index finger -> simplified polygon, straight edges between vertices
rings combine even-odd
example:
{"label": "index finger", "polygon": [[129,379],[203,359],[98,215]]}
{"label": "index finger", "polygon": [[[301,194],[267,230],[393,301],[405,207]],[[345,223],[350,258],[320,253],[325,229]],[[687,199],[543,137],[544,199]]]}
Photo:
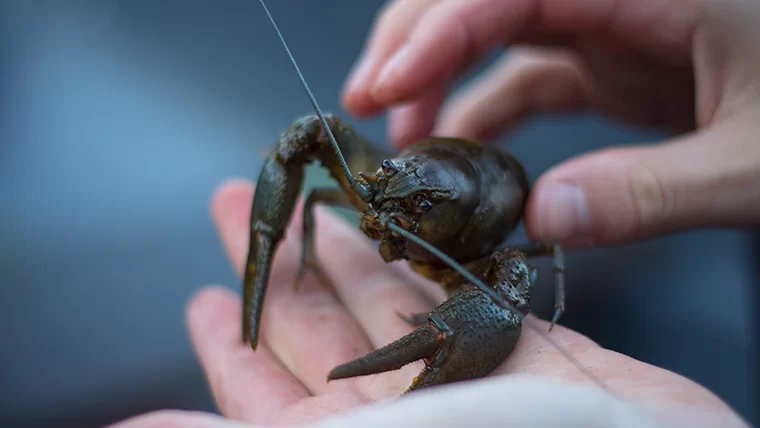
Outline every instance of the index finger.
{"label": "index finger", "polygon": [[447,0],[424,4],[415,0],[395,0],[390,6],[385,8],[373,29],[368,51],[356,68],[362,72],[353,75],[344,90],[343,102],[347,110],[354,114],[368,114],[386,106],[418,97],[451,77],[451,70],[459,70],[481,57],[490,49],[534,28],[550,26],[552,31],[568,31],[573,28],[578,29],[603,21],[616,0],[587,0],[571,2],[552,0],[473,0],[467,1]]}
{"label": "index finger", "polygon": [[[693,2],[663,2],[652,0],[629,2],[618,0],[578,0],[570,2],[563,0],[443,0],[407,16],[410,7],[387,7],[372,32],[370,48],[358,66],[362,79],[351,79],[344,90],[342,103],[351,114],[366,115],[390,106],[419,98],[452,79],[452,72],[458,73],[495,47],[522,41],[549,40],[551,44],[577,45],[584,38],[592,42],[617,40],[648,53],[665,54],[669,60],[689,54],[692,36],[699,11]],[[416,3],[415,0],[395,0],[392,6]]]}

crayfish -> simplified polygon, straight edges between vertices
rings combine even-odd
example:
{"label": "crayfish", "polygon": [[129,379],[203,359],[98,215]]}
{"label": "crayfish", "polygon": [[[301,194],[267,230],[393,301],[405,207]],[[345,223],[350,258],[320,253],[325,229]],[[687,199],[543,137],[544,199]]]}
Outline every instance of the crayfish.
{"label": "crayfish", "polygon": [[521,220],[530,189],[525,170],[517,159],[503,150],[463,138],[427,138],[394,155],[368,141],[333,114],[322,114],[265,4],[261,2],[305,88],[316,114],[299,118],[283,132],[261,170],[251,210],[249,251],[243,282],[243,339],[255,350],[265,294],[274,254],[283,237],[302,186],[305,165],[318,161],[338,183],[338,188],[316,188],[307,195],[303,212],[303,241],[300,276],[307,267],[318,270],[314,258],[314,203],[355,208],[359,213],[361,230],[371,239],[379,242],[379,255],[387,262],[406,260],[415,272],[442,285],[449,298],[429,313],[401,317],[417,329],[385,347],[332,369],[327,381],[395,370],[422,359],[426,365],[405,392],[437,385],[484,377],[504,361],[516,345],[530,305],[530,294],[537,278],[537,269],[526,262],[529,257],[554,255],[555,311],[549,327],[550,331],[564,311],[564,265],[560,246],[541,242],[509,246],[502,243]]}

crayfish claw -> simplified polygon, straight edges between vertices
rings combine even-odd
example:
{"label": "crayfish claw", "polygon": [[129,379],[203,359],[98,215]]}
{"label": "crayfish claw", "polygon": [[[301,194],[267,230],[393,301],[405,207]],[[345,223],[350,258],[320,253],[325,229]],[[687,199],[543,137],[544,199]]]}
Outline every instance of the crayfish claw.
{"label": "crayfish claw", "polygon": [[[434,309],[429,315],[425,315],[426,322],[412,332],[394,342],[364,356],[334,368],[328,375],[328,381],[338,379],[375,374],[398,369],[417,360],[424,360],[425,366],[404,393],[427,387],[482,377],[493,371],[510,353],[518,341],[521,330],[521,319],[495,303],[484,293],[476,288],[456,294]],[[422,314],[413,314],[407,318],[397,311],[400,317],[410,323],[420,321]]]}
{"label": "crayfish claw", "polygon": [[328,381],[380,373],[399,369],[406,365],[419,360],[433,357],[439,349],[440,333],[434,326],[427,324],[420,327],[403,337],[390,344],[376,350],[362,357],[335,367],[327,376]]}
{"label": "crayfish claw", "polygon": [[292,290],[294,293],[299,291],[302,282],[309,271],[313,272],[317,278],[318,284],[323,287],[328,287],[330,283],[326,275],[321,268],[318,262],[309,260],[307,261],[302,261],[292,284]]}
{"label": "crayfish claw", "polygon": [[489,374],[504,361],[516,344],[521,334],[521,319],[495,303],[484,293],[477,289],[472,289],[457,294],[445,301],[431,312],[430,319],[442,334],[441,346],[434,359],[426,361],[426,366],[414,380],[404,394],[427,387],[479,378]]}

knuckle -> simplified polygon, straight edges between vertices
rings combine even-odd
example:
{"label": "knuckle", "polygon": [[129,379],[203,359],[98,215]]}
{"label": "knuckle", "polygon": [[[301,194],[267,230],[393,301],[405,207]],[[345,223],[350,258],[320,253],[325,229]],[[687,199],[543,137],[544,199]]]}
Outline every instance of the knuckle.
{"label": "knuckle", "polygon": [[675,201],[672,193],[659,174],[644,162],[639,161],[631,163],[627,171],[630,197],[636,214],[634,227],[636,232],[645,232],[656,225],[673,216],[675,209]]}

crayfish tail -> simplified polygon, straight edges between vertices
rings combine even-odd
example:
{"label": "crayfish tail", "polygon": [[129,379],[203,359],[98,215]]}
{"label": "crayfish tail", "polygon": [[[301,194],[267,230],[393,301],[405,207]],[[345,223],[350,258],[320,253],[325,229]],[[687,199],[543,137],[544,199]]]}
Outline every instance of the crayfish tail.
{"label": "crayfish tail", "polygon": [[362,357],[335,367],[328,375],[327,381],[381,373],[399,369],[408,364],[424,358],[429,358],[435,355],[440,345],[440,331],[430,325],[423,325],[407,335],[390,344],[376,350]]}

